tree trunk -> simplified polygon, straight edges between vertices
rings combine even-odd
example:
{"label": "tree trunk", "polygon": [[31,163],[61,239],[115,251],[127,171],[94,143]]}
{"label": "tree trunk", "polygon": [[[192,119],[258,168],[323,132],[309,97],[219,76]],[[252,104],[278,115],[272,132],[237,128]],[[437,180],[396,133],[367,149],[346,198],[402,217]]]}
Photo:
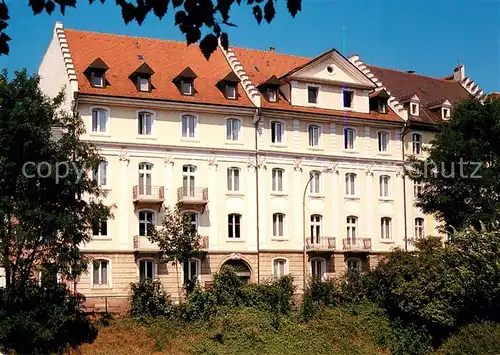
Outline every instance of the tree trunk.
{"label": "tree trunk", "polygon": [[176,276],[178,292],[179,303],[181,303],[181,292],[179,278],[179,274],[178,267],[179,261],[177,260],[175,261],[176,271]]}

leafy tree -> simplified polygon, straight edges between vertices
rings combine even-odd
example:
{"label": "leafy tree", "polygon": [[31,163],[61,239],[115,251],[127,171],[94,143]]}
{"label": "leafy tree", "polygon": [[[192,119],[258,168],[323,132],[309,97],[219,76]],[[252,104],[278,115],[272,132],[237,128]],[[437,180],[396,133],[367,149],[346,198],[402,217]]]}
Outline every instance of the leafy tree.
{"label": "leafy tree", "polygon": [[192,223],[191,216],[189,213],[183,213],[181,209],[181,205],[179,203],[173,208],[169,206],[165,210],[164,218],[162,223],[162,227],[158,229],[151,228],[151,233],[149,233],[148,238],[151,242],[158,243],[160,251],[158,257],[160,262],[173,262],[176,268],[178,292],[180,296],[181,291],[179,283],[179,277],[178,264],[188,260],[199,253],[201,249],[201,237]]}
{"label": "leafy tree", "polygon": [[[207,59],[216,49],[219,38],[225,49],[229,45],[228,34],[222,30],[224,26],[237,26],[230,21],[230,9],[233,4],[241,5],[242,0],[171,0],[172,11],[175,11],[174,21],[184,35],[188,44],[195,43],[201,39],[203,30],[206,34],[200,42],[200,48]],[[165,16],[170,4],[170,0],[138,0],[134,1],[116,0],[116,5],[120,8],[125,24],[135,20],[141,26],[147,15],[152,12],[157,17],[161,19]],[[259,24],[264,20],[270,24],[276,15],[275,4],[276,0],[247,0],[246,4],[251,7],[253,16]],[[46,11],[49,15],[58,7],[63,15],[67,7],[76,7],[77,0],[30,0],[29,4],[35,15]],[[8,42],[10,38],[4,31],[8,25],[7,21],[9,20],[8,8],[3,0],[0,4],[0,54],[9,54]],[[286,0],[288,12],[294,17],[301,9],[302,0]],[[95,0],[89,0],[90,5]],[[106,0],[100,0],[102,4]]]}
{"label": "leafy tree", "polygon": [[458,103],[454,108],[452,116],[449,122],[443,124],[441,131],[437,133],[428,150],[429,156],[424,160],[420,160],[415,157],[410,158],[407,164],[407,173],[414,182],[423,183],[423,188],[418,197],[417,206],[422,208],[425,213],[434,214],[439,220],[443,221],[448,232],[454,228],[459,230],[469,225],[479,228],[482,221],[491,227],[495,227],[500,219],[500,152],[500,146],[498,138],[500,134],[500,99],[489,99],[484,104],[475,98],[471,98]]}
{"label": "leafy tree", "polygon": [[[53,307],[67,307],[67,314],[77,312],[80,304],[78,300],[69,299],[58,293],[53,297],[46,297],[43,290],[34,289],[33,280],[43,271],[42,281],[51,285],[57,274],[68,283],[76,279],[87,267],[87,260],[78,247],[91,240],[90,227],[98,221],[108,217],[109,209],[100,202],[88,200],[92,198],[97,199],[102,195],[97,184],[90,179],[87,170],[98,166],[100,158],[92,145],[79,139],[84,130],[82,119],[59,110],[64,98],[62,93],[54,99],[46,98],[39,87],[39,78],[35,76],[28,77],[25,71],[17,73],[10,82],[5,71],[0,76],[0,264],[6,271],[6,295],[19,295],[11,299],[14,303],[5,300],[9,312],[14,312],[17,304],[20,316],[24,306],[20,302],[26,294],[26,302],[34,302],[37,297],[44,300],[39,312],[52,312]],[[14,334],[2,333],[5,337],[14,336],[20,328],[7,327]],[[68,343],[68,337],[58,337],[61,346]],[[29,329],[30,316],[26,313],[25,327]],[[0,323],[9,322],[9,318],[0,317]],[[33,338],[25,338],[26,347]],[[45,320],[51,323],[51,316],[47,315]]]}

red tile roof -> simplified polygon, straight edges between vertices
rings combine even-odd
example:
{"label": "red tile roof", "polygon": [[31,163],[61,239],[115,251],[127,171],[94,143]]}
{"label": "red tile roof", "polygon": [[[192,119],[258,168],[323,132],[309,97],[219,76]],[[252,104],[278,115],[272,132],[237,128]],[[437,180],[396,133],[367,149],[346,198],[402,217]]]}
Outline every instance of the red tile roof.
{"label": "red tile roof", "polygon": [[385,68],[368,65],[368,69],[378,78],[391,94],[399,100],[411,98],[415,94],[420,100],[420,105],[419,116],[409,116],[411,121],[429,124],[437,124],[442,123],[441,110],[431,110],[427,108],[438,102],[442,102],[448,99],[453,106],[457,101],[470,97],[469,92],[458,82],[453,80],[452,76],[445,79],[432,77]]}
{"label": "red tile roof", "polygon": [[[188,46],[182,42],[81,31],[77,30],[65,29],[66,36],[78,79],[79,92],[87,94],[93,94],[139,98],[148,98],[177,101],[236,106],[254,107],[244,91],[243,86],[239,86],[239,100],[228,100],[216,86],[217,82],[232,70],[223,54],[220,50],[216,51],[207,63],[197,44]],[[105,88],[93,88],[83,73],[88,66],[99,57],[110,67],[106,73],[106,79],[110,84]],[[154,88],[151,93],[138,91],[129,77],[145,61],[155,72],[152,77],[152,84]],[[182,96],[172,80],[188,66],[189,66],[198,75],[194,85],[197,93],[193,96]],[[137,59],[140,54],[144,60]]]}

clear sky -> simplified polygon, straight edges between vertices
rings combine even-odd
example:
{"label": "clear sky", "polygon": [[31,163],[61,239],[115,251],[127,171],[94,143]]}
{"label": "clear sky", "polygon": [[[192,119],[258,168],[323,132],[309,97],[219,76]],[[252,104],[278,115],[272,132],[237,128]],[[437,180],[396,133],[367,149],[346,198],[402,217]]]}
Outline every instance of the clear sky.
{"label": "clear sky", "polygon": [[[459,62],[465,65],[466,73],[487,92],[500,91],[500,0],[412,0],[387,1],[373,0],[303,0],[303,10],[294,20],[287,12],[284,0],[278,0],[276,19],[271,25],[263,22],[260,26],[256,24],[249,6],[233,6],[231,21],[239,26],[227,29],[230,39],[230,45],[234,45],[265,50],[272,46],[279,52],[313,57],[328,49],[335,48],[347,56],[356,53],[368,64],[404,70],[414,70],[419,74],[442,77],[451,74],[453,69]],[[7,33],[12,39],[10,56],[0,56],[0,66],[12,72],[17,69],[26,68],[30,72],[36,72],[51,37],[55,21],[60,20],[67,28],[179,40],[183,40],[183,36],[173,24],[172,8],[162,22],[150,14],[141,28],[135,23],[127,25],[122,21],[120,9],[113,0],[108,0],[104,6],[97,0],[90,6],[87,0],[78,0],[78,9],[67,9],[65,17],[58,13],[33,16],[26,0],[7,0],[11,17]]]}

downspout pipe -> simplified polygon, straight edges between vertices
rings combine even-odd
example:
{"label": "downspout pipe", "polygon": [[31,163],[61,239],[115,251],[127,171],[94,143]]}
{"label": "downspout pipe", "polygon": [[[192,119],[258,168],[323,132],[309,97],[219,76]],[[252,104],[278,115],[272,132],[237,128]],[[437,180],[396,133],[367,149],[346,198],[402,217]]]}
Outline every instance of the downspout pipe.
{"label": "downspout pipe", "polygon": [[[404,243],[405,251],[408,251],[408,245],[407,210],[407,203],[406,180],[406,175],[403,170],[403,207],[404,229]],[[409,132],[409,126],[407,121],[405,121],[404,124],[401,137],[402,147],[402,153],[403,165],[405,161],[405,137]]]}
{"label": "downspout pipe", "polygon": [[254,143],[255,145],[254,149],[255,153],[254,155],[255,161],[255,178],[256,200],[256,233],[257,255],[257,284],[261,283],[260,282],[260,232],[259,200],[259,178],[258,155],[258,127],[262,118],[261,107],[255,109],[254,119],[253,122],[255,125]]}

